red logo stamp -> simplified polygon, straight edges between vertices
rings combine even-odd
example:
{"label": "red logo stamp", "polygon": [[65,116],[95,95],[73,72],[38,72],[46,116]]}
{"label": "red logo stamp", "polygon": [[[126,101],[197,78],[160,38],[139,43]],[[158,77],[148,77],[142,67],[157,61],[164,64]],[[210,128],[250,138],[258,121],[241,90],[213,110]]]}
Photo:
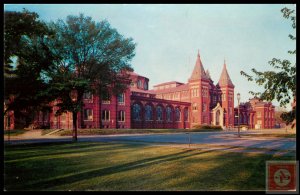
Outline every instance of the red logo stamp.
{"label": "red logo stamp", "polygon": [[267,184],[266,182],[267,191],[281,191],[279,192],[286,191],[294,191],[296,190],[297,178],[297,165],[296,161],[269,161],[267,162],[266,179]]}

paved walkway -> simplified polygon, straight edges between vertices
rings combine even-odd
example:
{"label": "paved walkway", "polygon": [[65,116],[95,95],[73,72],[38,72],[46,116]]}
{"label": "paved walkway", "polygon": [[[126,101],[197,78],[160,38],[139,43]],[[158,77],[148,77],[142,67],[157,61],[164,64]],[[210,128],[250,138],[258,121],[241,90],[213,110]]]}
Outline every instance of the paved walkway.
{"label": "paved walkway", "polygon": [[[281,155],[286,154],[296,154],[296,139],[294,138],[259,137],[244,137],[238,138],[235,132],[202,132],[200,133],[192,133],[188,134],[184,133],[164,134],[143,134],[111,135],[78,136],[78,141],[87,142],[126,142],[145,143],[155,145],[159,145],[177,147],[186,147],[213,150],[222,150],[240,152],[250,152]],[[71,136],[41,135],[41,130],[32,130],[18,136],[11,136],[11,144],[31,143],[50,142],[64,142],[73,140]],[[260,132],[253,131],[249,133],[262,133]],[[241,132],[242,135],[250,132]],[[5,136],[5,140],[7,140],[7,136]]]}

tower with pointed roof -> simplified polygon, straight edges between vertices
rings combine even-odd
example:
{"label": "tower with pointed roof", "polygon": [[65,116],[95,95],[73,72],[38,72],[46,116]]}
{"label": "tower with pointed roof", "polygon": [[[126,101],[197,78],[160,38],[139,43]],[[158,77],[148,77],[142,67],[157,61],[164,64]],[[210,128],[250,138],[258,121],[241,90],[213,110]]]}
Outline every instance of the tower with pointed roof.
{"label": "tower with pointed roof", "polygon": [[196,62],[192,73],[188,81],[190,97],[191,109],[190,116],[191,127],[195,126],[196,125],[206,124],[210,125],[210,107],[209,109],[210,101],[210,95],[209,91],[210,87],[210,78],[206,73],[205,71],[201,60],[199,50],[198,52]]}
{"label": "tower with pointed roof", "polygon": [[220,89],[221,95],[221,105],[224,110],[224,124],[226,127],[233,126],[234,126],[234,87],[235,87],[232,82],[228,73],[226,65],[226,61],[224,60],[223,70],[222,71],[219,81],[217,85]]}

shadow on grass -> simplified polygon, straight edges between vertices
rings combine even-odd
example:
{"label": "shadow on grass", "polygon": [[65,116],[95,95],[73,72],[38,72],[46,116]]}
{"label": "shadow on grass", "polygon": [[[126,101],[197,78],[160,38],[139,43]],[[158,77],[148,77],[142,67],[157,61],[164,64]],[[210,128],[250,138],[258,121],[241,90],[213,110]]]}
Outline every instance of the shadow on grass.
{"label": "shadow on grass", "polygon": [[74,174],[69,176],[63,176],[58,179],[48,179],[36,182],[29,185],[24,186],[25,189],[43,189],[55,187],[56,188],[61,185],[65,185],[69,184],[83,180],[87,180],[95,177],[99,177],[121,172],[128,171],[145,167],[162,163],[166,163],[195,155],[207,153],[213,151],[202,151],[198,152],[194,150],[184,150],[184,151],[167,155],[144,159],[118,165],[109,167],[86,171],[81,173]]}
{"label": "shadow on grass", "polygon": [[[239,190],[243,189],[248,190],[264,190],[265,160],[284,159],[291,159],[287,157],[273,158],[273,155],[251,155],[239,153],[221,152],[216,153],[216,156],[205,156],[201,155],[216,151],[213,149],[207,151],[203,151],[198,149],[181,149],[179,152],[158,156],[140,159],[135,161],[124,163],[106,167],[92,169],[88,166],[77,166],[81,163],[85,163],[82,158],[74,158],[71,160],[67,159],[53,160],[49,159],[49,164],[47,168],[54,166],[66,166],[73,165],[75,167],[61,172],[57,169],[47,170],[42,170],[36,173],[30,178],[22,178],[23,181],[16,183],[12,176],[6,180],[6,190],[37,190],[58,189],[73,184],[73,183],[123,172],[136,170],[142,168],[146,168],[155,165],[177,161],[181,163],[186,163],[186,167],[198,163],[202,163],[206,160],[219,163],[218,166],[205,170],[200,170],[199,173],[167,185],[167,186],[161,190],[178,189],[189,190],[221,190],[226,189]],[[129,144],[114,145],[108,144],[112,152],[118,148],[133,150],[138,149],[143,150],[140,144],[135,145]],[[155,190],[158,190],[154,188],[164,186],[161,183],[168,180],[172,180],[174,176],[179,177],[183,176],[175,170],[169,178],[164,178],[155,182],[156,187],[148,187]],[[76,149],[80,152],[81,144],[85,151],[92,144],[83,142],[75,146],[71,145],[58,145],[65,148]],[[40,168],[33,167],[40,164],[37,160],[34,164],[27,164],[26,171],[30,173],[31,170],[37,170]],[[64,154],[64,149],[58,147],[55,152],[58,154]],[[93,143],[93,146],[106,146],[106,144],[101,143]],[[51,174],[47,175],[47,171],[51,171],[55,174]],[[9,170],[14,171],[13,163]],[[45,150],[46,153],[41,155],[51,155]],[[185,158],[196,156],[190,160]],[[133,185],[123,187],[128,189]],[[22,166],[17,168],[22,171]],[[84,159],[92,159],[92,156]],[[146,183],[146,185],[152,185],[152,183]],[[69,153],[76,153],[76,151],[68,152]],[[54,149],[56,145],[51,145]],[[41,162],[47,163],[43,159]],[[115,181],[113,185],[118,185]],[[140,189],[144,186],[140,184]],[[15,165],[24,165],[20,163]],[[104,155],[106,158],[110,156]],[[77,167],[85,167],[82,169]],[[111,189],[115,188],[112,185]],[[56,152],[60,150],[63,152]],[[180,160],[185,159],[184,162]],[[43,169],[43,166],[39,166]],[[11,175],[14,173],[10,172]]]}
{"label": "shadow on grass", "polygon": [[[31,150],[34,149],[34,151],[26,151],[30,149],[26,148],[24,152],[20,146],[17,147],[20,151],[19,157],[17,160],[18,162],[23,161],[32,160],[34,159],[31,159],[36,157],[41,158],[38,160],[43,160],[43,157],[49,157],[49,159],[63,158],[67,158],[67,156],[62,156],[60,155],[65,155],[77,153],[82,153],[95,152],[95,153],[104,151],[106,152],[111,151],[112,153],[119,152],[119,149],[122,149],[123,152],[129,150],[134,150],[134,148],[140,148],[142,144],[133,144],[127,145],[126,144],[127,148],[123,147],[126,145],[121,143],[113,145],[99,142],[97,143],[85,143],[83,142],[79,144],[75,143],[72,143],[72,145],[68,144],[66,144],[65,148],[63,145],[57,144],[56,145],[52,144],[48,147],[47,148],[45,144],[40,145],[30,146]],[[10,163],[12,159],[16,158],[14,156],[16,152],[13,152],[15,153],[9,155],[9,154],[4,156],[6,161],[8,162],[5,163]],[[51,157],[53,154],[53,156],[58,155],[62,157]],[[42,148],[36,148],[40,146],[42,146]],[[10,150],[12,149],[11,147]]]}
{"label": "shadow on grass", "polygon": [[[294,157],[268,155],[264,154],[250,155],[246,153],[235,153],[227,152],[224,154],[220,154],[210,160],[221,163],[215,168],[204,171],[201,170],[200,173],[193,177],[190,177],[182,182],[177,183],[169,186],[169,188],[176,188],[176,186],[183,186],[186,188],[184,190],[246,190],[254,190],[265,191],[265,185],[266,161],[271,160],[290,160]],[[190,166],[189,164],[196,163],[192,161],[188,161],[186,166]],[[187,187],[190,186],[190,189]]]}

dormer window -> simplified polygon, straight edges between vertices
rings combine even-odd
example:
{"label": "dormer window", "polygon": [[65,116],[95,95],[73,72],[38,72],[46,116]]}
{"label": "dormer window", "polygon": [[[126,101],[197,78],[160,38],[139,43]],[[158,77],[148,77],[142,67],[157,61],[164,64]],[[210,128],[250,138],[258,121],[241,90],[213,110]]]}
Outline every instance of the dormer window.
{"label": "dormer window", "polygon": [[148,90],[148,86],[147,82],[144,82],[144,90]]}
{"label": "dormer window", "polygon": [[142,81],[140,80],[139,79],[137,83],[138,87],[138,88],[142,88]]}

